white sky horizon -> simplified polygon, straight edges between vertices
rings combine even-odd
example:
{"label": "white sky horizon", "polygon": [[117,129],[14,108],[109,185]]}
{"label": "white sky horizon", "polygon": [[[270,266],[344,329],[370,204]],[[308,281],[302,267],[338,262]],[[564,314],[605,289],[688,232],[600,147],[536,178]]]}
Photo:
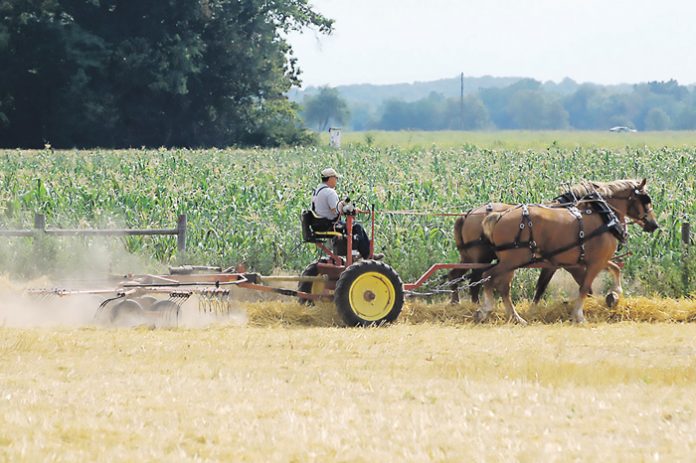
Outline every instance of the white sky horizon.
{"label": "white sky horizon", "polygon": [[301,34],[293,33],[288,38],[298,59],[303,87],[329,85],[414,83],[456,77],[463,72],[466,77],[527,77],[539,80],[559,82],[566,77],[580,83],[589,82],[608,85],[675,79],[682,85],[696,84],[696,59],[693,48],[696,44],[696,3],[682,0],[561,0],[536,0],[525,2],[505,0],[310,0],[316,10],[335,20],[334,33],[328,36],[307,30]]}

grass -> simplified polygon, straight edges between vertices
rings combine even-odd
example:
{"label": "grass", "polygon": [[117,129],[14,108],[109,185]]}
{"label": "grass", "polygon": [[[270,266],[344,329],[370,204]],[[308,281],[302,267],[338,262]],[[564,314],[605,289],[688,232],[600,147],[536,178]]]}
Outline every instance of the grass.
{"label": "grass", "polygon": [[[485,149],[513,150],[524,150],[528,149],[543,150],[551,146],[566,148],[582,147],[586,148],[623,149],[628,147],[635,148],[647,147],[652,148],[682,148],[696,145],[696,131],[671,131],[624,133],[613,133],[606,131],[538,131],[507,130],[505,131],[478,131],[474,132],[460,131],[388,131],[344,132],[342,136],[342,145],[371,144],[376,147],[397,146],[401,148],[430,148],[435,146],[441,149],[446,149],[470,145]],[[326,144],[330,143],[328,134],[321,134],[321,140]]]}
{"label": "grass", "polygon": [[695,450],[696,324],[642,324],[625,322],[578,327],[562,324],[529,326],[413,324],[403,323],[384,329],[349,329],[297,326],[279,328],[219,326],[202,330],[0,329],[0,459],[7,461],[566,461],[682,461],[691,459]]}

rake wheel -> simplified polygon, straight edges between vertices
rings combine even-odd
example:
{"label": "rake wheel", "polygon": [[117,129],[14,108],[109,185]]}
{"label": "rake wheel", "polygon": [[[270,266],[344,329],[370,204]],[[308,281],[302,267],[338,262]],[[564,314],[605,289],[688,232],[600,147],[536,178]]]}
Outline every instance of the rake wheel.
{"label": "rake wheel", "polygon": [[143,314],[144,312],[142,306],[136,301],[132,299],[128,299],[120,302],[113,306],[109,312],[108,320],[111,324],[123,326],[130,326],[137,325],[143,318]]}
{"label": "rake wheel", "polygon": [[134,300],[138,302],[144,310],[148,310],[149,311],[153,310],[153,305],[158,302],[158,299],[153,296],[141,296],[134,299]]}
{"label": "rake wheel", "polygon": [[159,323],[160,325],[165,326],[177,326],[180,312],[180,305],[170,300],[161,300],[156,302],[151,306],[150,311],[157,312],[161,314],[160,320],[165,323]]}

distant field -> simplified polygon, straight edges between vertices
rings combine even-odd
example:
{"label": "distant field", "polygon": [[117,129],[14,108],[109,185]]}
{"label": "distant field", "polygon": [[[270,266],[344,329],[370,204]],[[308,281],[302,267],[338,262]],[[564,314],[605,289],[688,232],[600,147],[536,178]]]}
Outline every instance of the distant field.
{"label": "distant field", "polygon": [[[443,148],[451,148],[464,145],[473,145],[481,148],[494,149],[545,149],[553,145],[566,148],[583,147],[592,147],[614,149],[629,147],[644,147],[657,148],[666,147],[675,148],[696,146],[696,131],[671,131],[624,133],[613,133],[606,131],[501,131],[479,132],[455,131],[384,131],[346,132],[342,133],[342,142],[348,144],[371,144],[375,146],[397,146],[406,148],[419,147],[427,148],[433,145]],[[328,134],[322,134],[322,141],[328,145]]]}
{"label": "distant field", "polygon": [[379,461],[692,461],[696,448],[696,324],[622,324],[576,327],[565,324],[548,326],[399,325],[381,329],[215,327],[202,330],[0,329],[0,461],[276,461],[280,462]]}

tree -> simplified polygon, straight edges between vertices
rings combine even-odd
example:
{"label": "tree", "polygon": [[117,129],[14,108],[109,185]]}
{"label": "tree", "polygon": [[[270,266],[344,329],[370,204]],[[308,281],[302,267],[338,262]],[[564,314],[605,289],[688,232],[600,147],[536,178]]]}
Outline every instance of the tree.
{"label": "tree", "polygon": [[330,123],[337,125],[343,125],[350,119],[350,111],[346,102],[340,96],[337,89],[326,87],[322,87],[317,95],[305,97],[303,111],[305,123],[310,126],[316,127],[318,131],[322,132],[326,130]]}
{"label": "tree", "polygon": [[513,95],[508,104],[508,111],[515,128],[526,129],[562,129],[568,127],[568,113],[563,107],[559,101],[552,99],[539,90],[520,90]]}
{"label": "tree", "polygon": [[511,116],[508,106],[515,95],[520,92],[536,91],[540,91],[541,82],[531,79],[522,79],[515,83],[503,88],[491,88],[481,89],[479,93],[480,97],[487,109],[491,119],[496,126],[501,129],[507,129],[516,128],[516,123]]}
{"label": "tree", "polygon": [[377,122],[369,104],[357,102],[350,105],[349,108],[350,113],[351,129],[357,131],[369,130],[376,126]]}
{"label": "tree", "polygon": [[659,94],[668,95],[678,100],[683,100],[689,98],[689,92],[688,88],[684,86],[680,86],[676,80],[672,79],[666,82],[662,81],[651,81],[644,85],[649,89],[649,91],[655,94]]}
{"label": "tree", "polygon": [[671,121],[669,116],[667,115],[665,111],[659,108],[651,108],[647,113],[645,117],[644,126],[646,130],[656,130],[656,131],[669,129],[671,125]]}
{"label": "tree", "polygon": [[683,130],[692,130],[696,129],[696,105],[694,105],[685,107],[677,117],[676,126],[675,128]]}
{"label": "tree", "polygon": [[447,108],[446,123],[441,129],[458,130],[479,130],[489,128],[492,124],[487,110],[480,98],[476,95],[468,95],[462,101],[458,98],[450,98],[447,102]]}
{"label": "tree", "polygon": [[416,128],[416,118],[413,113],[412,105],[402,100],[396,99],[390,99],[383,103],[381,110],[381,116],[377,127],[383,130],[392,130],[415,129]]}
{"label": "tree", "polygon": [[578,129],[590,129],[596,127],[596,107],[594,106],[601,97],[600,92],[600,87],[592,84],[583,84],[571,95],[564,99],[563,105],[569,116],[569,121],[570,125]]}
{"label": "tree", "polygon": [[302,141],[304,136],[295,106],[284,96],[292,85],[299,85],[299,68],[285,37],[287,32],[313,26],[328,34],[332,27],[332,21],[314,12],[305,0],[169,0],[136,2],[125,0],[0,0],[0,146],[36,147],[48,141],[54,146],[187,146],[245,144],[272,145]]}

